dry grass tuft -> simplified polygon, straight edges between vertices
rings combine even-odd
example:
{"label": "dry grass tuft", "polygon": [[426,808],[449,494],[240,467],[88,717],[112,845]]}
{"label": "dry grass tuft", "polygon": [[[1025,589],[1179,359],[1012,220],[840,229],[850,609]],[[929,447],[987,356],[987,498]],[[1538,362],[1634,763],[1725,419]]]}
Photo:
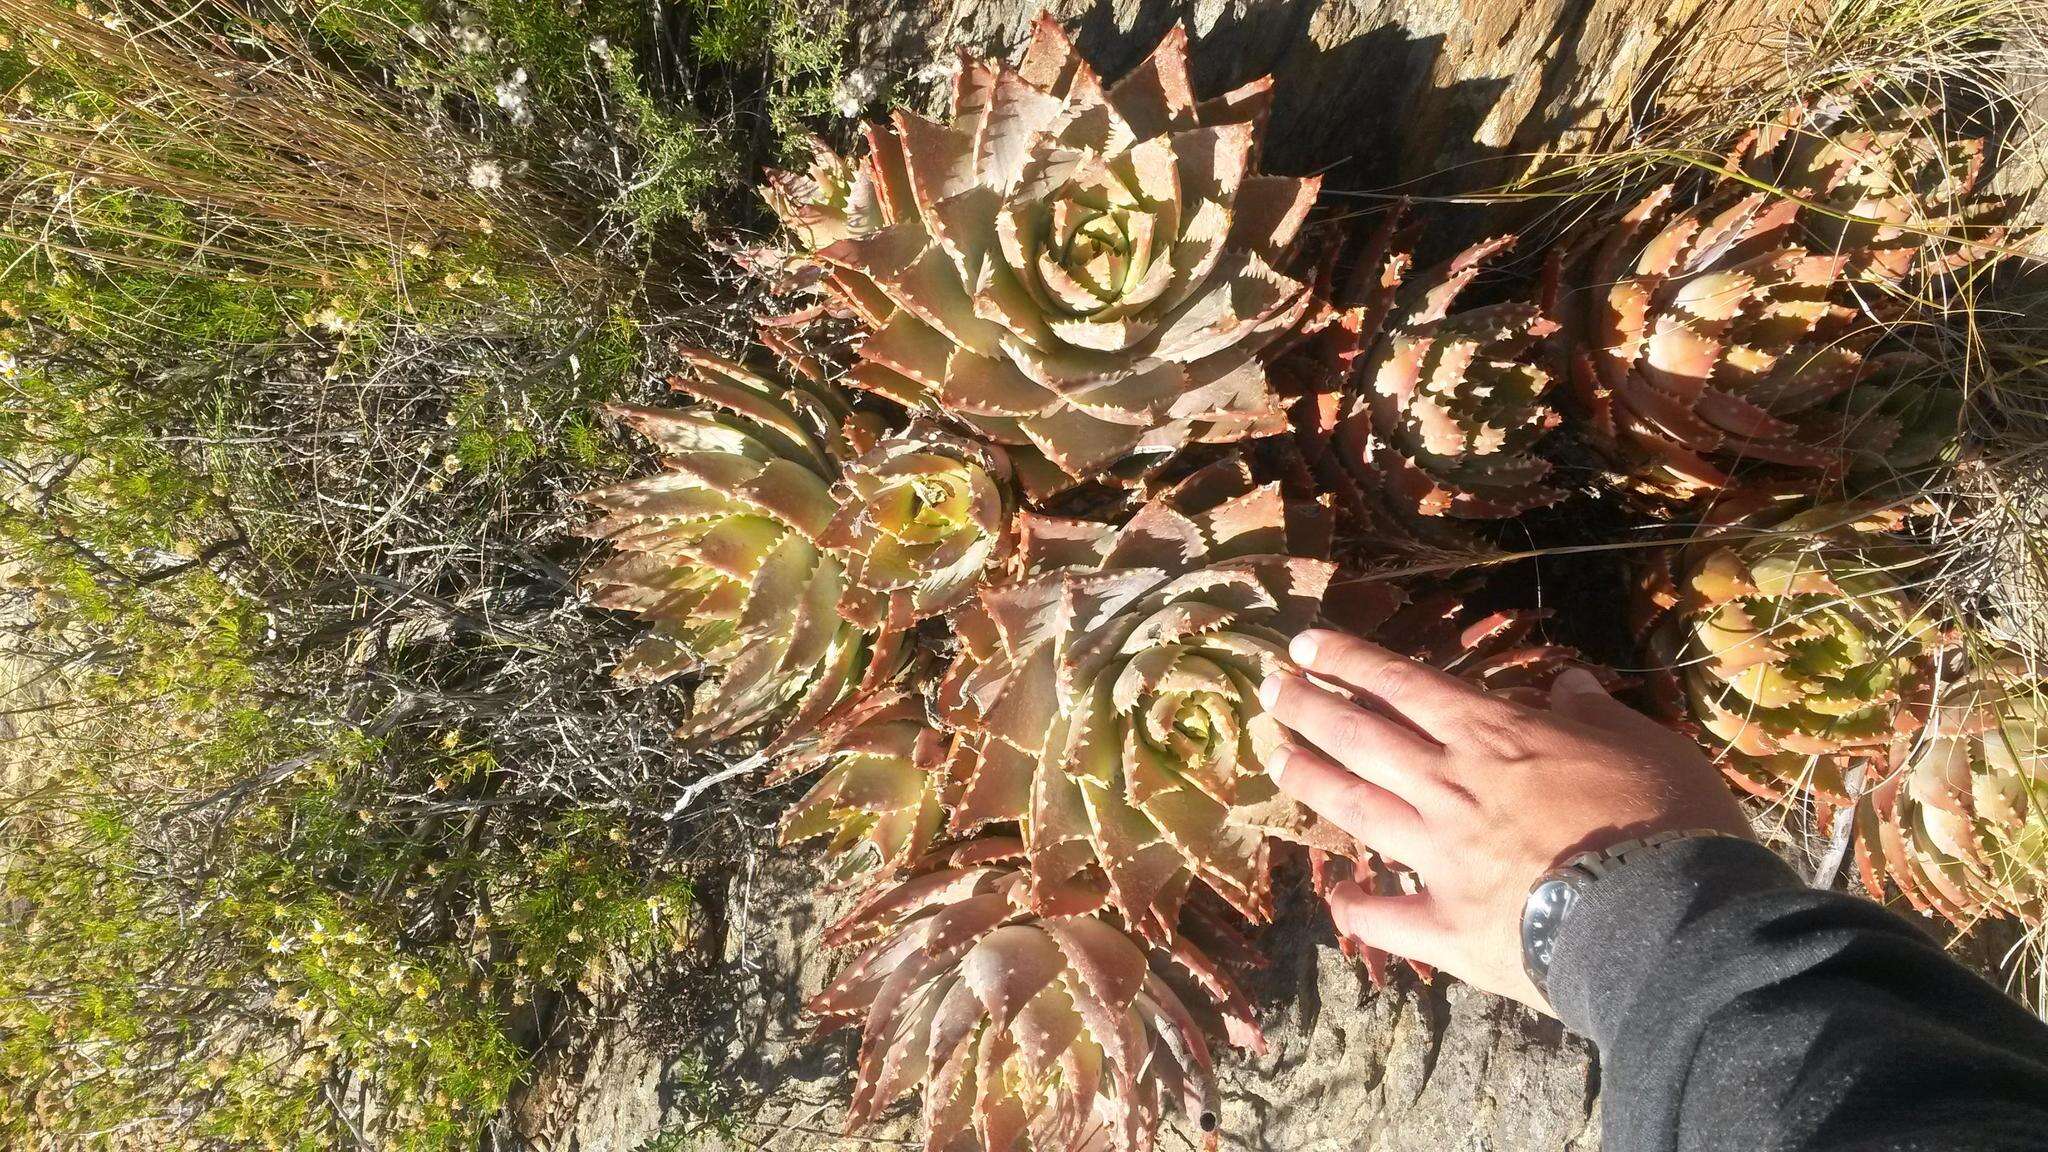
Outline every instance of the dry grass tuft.
{"label": "dry grass tuft", "polygon": [[[423,125],[291,27],[225,0],[189,4],[131,3],[117,16],[40,0],[0,0],[0,20],[29,64],[13,85],[0,133],[0,198],[12,207],[4,238],[152,271],[175,272],[181,267],[165,250],[200,258],[228,256],[268,275],[320,282],[343,251],[380,257],[415,246],[450,247],[487,235],[499,257],[551,268],[571,284],[598,280],[603,268],[588,255],[569,202],[516,177],[516,162],[496,154],[464,124]],[[135,194],[190,207],[205,226],[188,230],[161,227],[143,216],[124,227],[97,210],[112,198]],[[89,230],[113,241],[80,248],[77,233]],[[55,108],[38,97],[62,94]]]}

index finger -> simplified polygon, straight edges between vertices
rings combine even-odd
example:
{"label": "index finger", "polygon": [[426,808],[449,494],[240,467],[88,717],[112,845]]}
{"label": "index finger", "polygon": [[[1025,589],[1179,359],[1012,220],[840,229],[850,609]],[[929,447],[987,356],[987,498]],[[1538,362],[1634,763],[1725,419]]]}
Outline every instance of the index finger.
{"label": "index finger", "polygon": [[1476,722],[1503,722],[1511,719],[1511,705],[1452,675],[1349,634],[1326,629],[1311,629],[1298,634],[1290,644],[1290,657],[1306,671],[1346,687],[1397,716],[1437,742],[1449,745]]}

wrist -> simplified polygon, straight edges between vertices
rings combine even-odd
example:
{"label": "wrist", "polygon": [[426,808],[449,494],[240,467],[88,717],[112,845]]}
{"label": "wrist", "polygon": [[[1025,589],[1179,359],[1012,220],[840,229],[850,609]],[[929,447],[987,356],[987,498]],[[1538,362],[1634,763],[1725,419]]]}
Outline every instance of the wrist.
{"label": "wrist", "polygon": [[1549,976],[1554,964],[1556,944],[1571,916],[1593,886],[1613,872],[1638,863],[1684,841],[1731,835],[1720,829],[1703,827],[1663,831],[1624,839],[1596,849],[1577,852],[1533,883],[1524,899],[1520,927],[1521,959],[1526,976],[1546,1002],[1550,1001]]}

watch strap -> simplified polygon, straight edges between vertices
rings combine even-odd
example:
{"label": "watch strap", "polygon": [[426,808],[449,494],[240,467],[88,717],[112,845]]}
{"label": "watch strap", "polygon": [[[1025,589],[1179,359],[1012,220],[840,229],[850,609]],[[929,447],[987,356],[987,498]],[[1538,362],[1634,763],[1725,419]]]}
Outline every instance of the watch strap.
{"label": "watch strap", "polygon": [[1579,854],[1566,862],[1563,868],[1579,870],[1591,878],[1597,879],[1637,859],[1654,854],[1666,846],[1679,841],[1725,835],[1721,830],[1710,828],[1689,829],[1665,831],[1623,841],[1599,850]]}

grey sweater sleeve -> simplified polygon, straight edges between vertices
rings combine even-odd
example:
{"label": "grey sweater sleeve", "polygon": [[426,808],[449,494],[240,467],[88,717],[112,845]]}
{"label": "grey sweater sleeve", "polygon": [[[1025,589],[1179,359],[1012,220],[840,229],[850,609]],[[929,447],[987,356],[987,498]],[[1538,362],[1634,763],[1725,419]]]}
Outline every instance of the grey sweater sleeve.
{"label": "grey sweater sleeve", "polygon": [[1595,881],[1561,925],[1548,984],[1564,1024],[1594,1040],[1601,1054],[1604,1152],[1818,1152],[1822,1150],[2048,1150],[2048,1026],[1947,956],[1912,925],[1868,900],[1804,887],[1792,870],[1759,845],[1731,838],[1682,841]]}

